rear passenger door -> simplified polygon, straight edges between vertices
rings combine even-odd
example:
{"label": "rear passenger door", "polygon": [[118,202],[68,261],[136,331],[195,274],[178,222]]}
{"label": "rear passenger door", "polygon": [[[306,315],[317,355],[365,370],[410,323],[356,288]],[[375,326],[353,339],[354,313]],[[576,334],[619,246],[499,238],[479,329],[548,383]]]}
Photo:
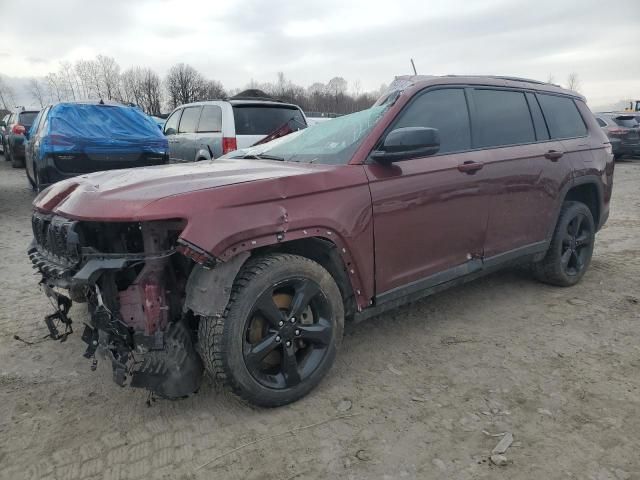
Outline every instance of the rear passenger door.
{"label": "rear passenger door", "polygon": [[595,148],[601,148],[601,143],[588,137],[588,130],[575,102],[571,97],[538,93],[537,96],[548,125],[551,137],[556,139],[561,143],[564,156],[558,160],[556,168],[563,167],[580,173],[587,168],[593,159],[591,150]]}
{"label": "rear passenger door", "polygon": [[202,108],[202,106],[184,107],[178,128],[177,143],[177,151],[176,156],[182,161],[195,161],[196,148],[197,144],[197,128]]}
{"label": "rear passenger door", "polygon": [[487,157],[485,168],[489,181],[489,213],[484,250],[484,256],[487,262],[505,260],[512,254],[517,257],[527,249],[536,250],[542,248],[541,242],[545,239],[551,213],[554,209],[558,190],[570,170],[563,164],[558,164],[556,155],[561,155],[562,146],[559,142],[551,140],[538,104],[534,95],[521,90],[492,87],[473,87],[472,94],[473,143],[475,148],[485,150]]}

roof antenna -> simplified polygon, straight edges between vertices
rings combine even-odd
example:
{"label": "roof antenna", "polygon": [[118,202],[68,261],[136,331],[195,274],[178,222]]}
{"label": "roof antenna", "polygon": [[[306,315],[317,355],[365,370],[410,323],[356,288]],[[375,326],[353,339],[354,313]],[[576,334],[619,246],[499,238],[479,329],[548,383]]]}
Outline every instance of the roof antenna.
{"label": "roof antenna", "polygon": [[415,64],[413,58],[410,59],[412,68],[413,68],[414,74],[415,75],[417,76],[418,75],[416,69]]}

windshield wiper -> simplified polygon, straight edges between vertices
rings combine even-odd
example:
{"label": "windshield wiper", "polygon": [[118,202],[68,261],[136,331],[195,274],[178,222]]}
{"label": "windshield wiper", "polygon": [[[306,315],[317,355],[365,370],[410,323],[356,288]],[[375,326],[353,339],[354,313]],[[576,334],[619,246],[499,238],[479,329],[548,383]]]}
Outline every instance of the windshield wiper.
{"label": "windshield wiper", "polygon": [[242,157],[244,159],[262,159],[279,161],[283,161],[286,160],[282,157],[261,153],[259,154],[248,154]]}

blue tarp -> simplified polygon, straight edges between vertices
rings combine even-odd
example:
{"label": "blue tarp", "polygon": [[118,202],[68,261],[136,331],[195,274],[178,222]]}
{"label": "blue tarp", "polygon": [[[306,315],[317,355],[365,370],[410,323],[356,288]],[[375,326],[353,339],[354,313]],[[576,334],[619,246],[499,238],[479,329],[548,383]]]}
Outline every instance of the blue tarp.
{"label": "blue tarp", "polygon": [[43,128],[40,157],[53,153],[134,153],[141,152],[164,154],[168,153],[168,144],[167,140],[154,121],[137,108],[128,106],[73,103],[63,103],[52,106]]}

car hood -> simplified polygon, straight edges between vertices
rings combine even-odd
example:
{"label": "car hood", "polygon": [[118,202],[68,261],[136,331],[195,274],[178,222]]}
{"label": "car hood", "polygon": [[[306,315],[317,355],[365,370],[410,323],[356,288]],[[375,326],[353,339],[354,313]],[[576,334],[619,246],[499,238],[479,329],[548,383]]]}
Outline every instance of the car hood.
{"label": "car hood", "polygon": [[[146,205],[168,197],[181,196],[200,191],[277,178],[303,175],[334,168],[328,165],[319,165],[261,160],[227,159],[219,159],[195,163],[167,165],[100,172],[76,177],[57,183],[42,192],[34,201],[34,206],[38,211],[55,213],[70,218],[90,220],[98,220],[139,219],[139,215]],[[158,216],[166,218],[166,214]]]}

